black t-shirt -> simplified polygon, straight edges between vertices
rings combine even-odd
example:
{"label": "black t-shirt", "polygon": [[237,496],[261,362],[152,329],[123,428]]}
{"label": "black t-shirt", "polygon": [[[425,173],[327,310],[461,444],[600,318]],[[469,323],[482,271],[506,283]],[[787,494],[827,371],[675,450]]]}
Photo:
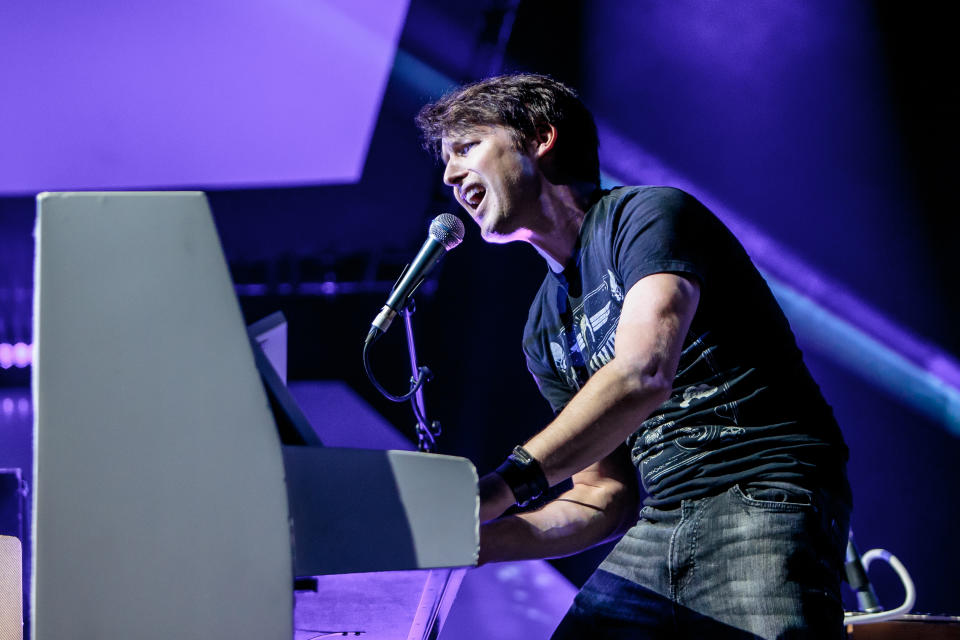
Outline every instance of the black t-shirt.
{"label": "black t-shirt", "polygon": [[643,421],[627,442],[648,496],[646,504],[660,506],[712,494],[745,480],[787,480],[813,487],[846,490],[844,465],[849,455],[831,410],[807,370],[786,319],[768,287],[735,237],[712,213],[690,195],[668,187],[622,187],[605,192],[586,214],[574,256],[562,273],[548,272],[530,310],[523,343],[529,369],[555,412],[559,412],[593,373],[615,356],[615,336],[625,292],[640,279],[654,273],[676,273],[700,282],[700,301],[684,344],[670,399]]}

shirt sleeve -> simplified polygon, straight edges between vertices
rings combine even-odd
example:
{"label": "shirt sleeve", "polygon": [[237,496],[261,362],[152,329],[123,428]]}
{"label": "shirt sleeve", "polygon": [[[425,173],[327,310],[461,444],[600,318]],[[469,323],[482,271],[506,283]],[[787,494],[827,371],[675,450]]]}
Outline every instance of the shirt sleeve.
{"label": "shirt sleeve", "polygon": [[710,241],[715,219],[699,201],[681,190],[665,187],[653,187],[638,190],[623,202],[611,220],[612,262],[626,290],[642,278],[655,273],[677,273],[695,278],[703,285],[707,285],[710,257],[713,250]]}

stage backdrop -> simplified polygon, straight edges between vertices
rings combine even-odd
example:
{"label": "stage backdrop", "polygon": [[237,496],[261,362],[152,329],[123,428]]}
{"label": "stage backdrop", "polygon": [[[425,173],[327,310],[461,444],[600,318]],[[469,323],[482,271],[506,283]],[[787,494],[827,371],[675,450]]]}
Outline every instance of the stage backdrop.
{"label": "stage backdrop", "polygon": [[0,194],[24,194],[42,191],[202,186],[206,188],[232,186],[349,183],[359,180],[409,0],[272,0],[141,3],[130,4],[115,0],[30,2],[15,0],[0,7],[0,80],[4,95],[0,110]]}

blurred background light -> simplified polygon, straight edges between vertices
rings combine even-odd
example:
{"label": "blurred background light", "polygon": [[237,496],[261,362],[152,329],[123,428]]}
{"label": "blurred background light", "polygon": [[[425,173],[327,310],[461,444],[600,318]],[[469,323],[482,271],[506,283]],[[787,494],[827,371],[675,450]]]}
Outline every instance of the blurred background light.
{"label": "blurred background light", "polygon": [[33,348],[32,344],[27,344],[19,342],[15,344],[5,343],[0,343],[0,368],[7,369],[12,367],[23,368],[30,366],[32,362],[32,354]]}
{"label": "blurred background light", "polygon": [[310,184],[355,182],[361,174],[409,0],[281,0],[245,2],[172,0],[161,3],[125,3],[118,0],[31,2],[15,0],[0,8],[0,82],[5,96],[0,105],[0,193],[33,193],[45,190],[70,190]]}

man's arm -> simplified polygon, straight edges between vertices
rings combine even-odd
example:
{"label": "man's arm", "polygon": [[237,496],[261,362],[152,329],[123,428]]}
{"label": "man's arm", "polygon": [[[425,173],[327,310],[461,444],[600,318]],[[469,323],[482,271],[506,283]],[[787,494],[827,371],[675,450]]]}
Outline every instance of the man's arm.
{"label": "man's arm", "polygon": [[[683,343],[699,301],[699,286],[697,282],[675,274],[659,273],[643,278],[631,287],[625,297],[615,338],[616,356],[598,370],[551,423],[523,446],[538,461],[551,486],[583,470],[608,456],[661,404],[669,398]],[[513,494],[500,476],[492,472],[480,480],[481,522],[495,518],[514,503]]]}
{"label": "man's arm", "polygon": [[536,511],[522,513],[493,520],[482,525],[480,531],[480,564],[524,559],[566,556],[583,550],[622,534],[637,520],[639,493],[636,472],[625,445],[621,445],[610,455],[573,476],[573,487]]}

